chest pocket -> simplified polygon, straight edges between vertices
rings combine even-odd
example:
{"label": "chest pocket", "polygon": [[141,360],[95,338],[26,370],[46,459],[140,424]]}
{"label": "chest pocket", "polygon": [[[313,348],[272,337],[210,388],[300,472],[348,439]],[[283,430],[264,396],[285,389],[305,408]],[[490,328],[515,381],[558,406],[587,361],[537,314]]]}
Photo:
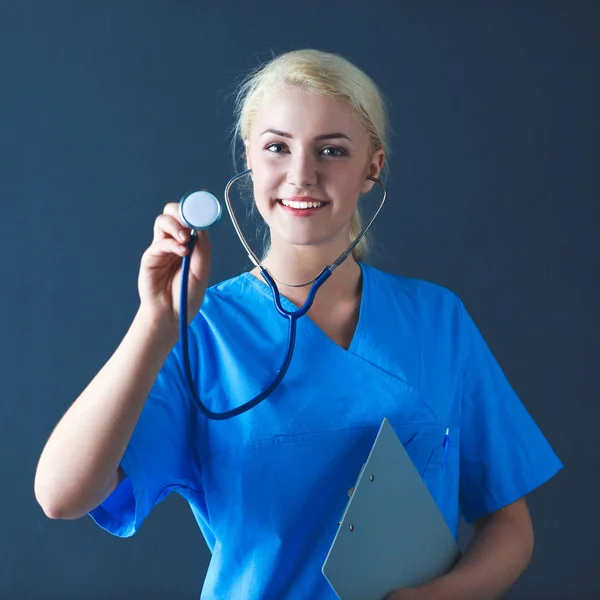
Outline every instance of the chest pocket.
{"label": "chest pocket", "polygon": [[448,427],[438,424],[398,425],[392,424],[397,434],[445,519],[449,527],[457,538],[458,531],[459,491],[459,463],[460,429],[456,427]]}
{"label": "chest pocket", "polygon": [[[410,457],[415,467],[423,479],[435,477],[435,472],[445,466],[450,457],[452,449],[456,450],[458,443],[458,428],[448,428],[439,424],[413,424],[399,423],[392,421],[392,425],[396,434],[402,443]],[[449,435],[446,437],[446,429],[449,429]]]}

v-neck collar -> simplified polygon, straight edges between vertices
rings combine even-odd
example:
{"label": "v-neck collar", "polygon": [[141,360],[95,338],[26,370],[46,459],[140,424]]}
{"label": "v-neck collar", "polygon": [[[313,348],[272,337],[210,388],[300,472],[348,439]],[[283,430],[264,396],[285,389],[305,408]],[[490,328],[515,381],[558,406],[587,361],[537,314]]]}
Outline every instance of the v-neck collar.
{"label": "v-neck collar", "polygon": [[[321,336],[328,343],[335,347],[340,352],[356,354],[359,343],[363,333],[365,316],[368,311],[367,307],[369,288],[368,275],[367,270],[362,262],[356,261],[361,270],[361,295],[358,320],[348,349],[344,348],[331,339],[307,314],[299,319],[305,322],[316,334]],[[272,292],[269,286],[250,272],[246,272],[241,275],[263,294],[272,299]],[[298,310],[297,306],[282,294],[280,294],[282,306],[287,310],[292,311]]]}

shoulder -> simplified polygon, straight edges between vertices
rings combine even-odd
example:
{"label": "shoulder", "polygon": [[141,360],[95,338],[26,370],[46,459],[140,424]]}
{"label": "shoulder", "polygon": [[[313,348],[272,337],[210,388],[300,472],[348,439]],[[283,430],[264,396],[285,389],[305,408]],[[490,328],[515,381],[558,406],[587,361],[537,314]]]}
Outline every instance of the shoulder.
{"label": "shoulder", "polygon": [[227,309],[242,310],[249,305],[255,304],[263,299],[268,299],[269,295],[261,288],[258,281],[249,273],[245,272],[233,277],[222,281],[211,286],[206,290],[204,300],[200,312],[205,314],[222,309]]}
{"label": "shoulder", "polygon": [[247,279],[249,274],[247,273],[241,273],[239,275],[223,280],[207,288],[205,295],[205,298],[209,300],[215,300],[219,298],[234,298],[242,296],[249,283]]}
{"label": "shoulder", "polygon": [[264,320],[262,316],[269,313],[273,306],[272,297],[269,290],[257,279],[249,273],[245,272],[239,275],[222,281],[210,287],[206,290],[202,305],[193,322],[193,329],[215,332],[218,328],[223,334],[229,330],[233,332],[238,331],[242,328],[253,328]]}
{"label": "shoulder", "polygon": [[368,280],[369,289],[378,302],[385,303],[393,302],[401,304],[414,314],[424,315],[432,313],[459,316],[463,309],[462,301],[455,292],[440,284],[422,279],[408,277],[383,271],[377,268],[362,264],[363,272]]}

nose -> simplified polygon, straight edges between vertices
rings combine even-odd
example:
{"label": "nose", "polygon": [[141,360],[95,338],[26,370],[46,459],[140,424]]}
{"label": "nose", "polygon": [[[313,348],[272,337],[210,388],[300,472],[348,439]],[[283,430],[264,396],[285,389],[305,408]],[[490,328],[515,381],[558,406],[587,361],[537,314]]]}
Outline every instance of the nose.
{"label": "nose", "polygon": [[308,152],[296,152],[289,164],[289,168],[287,176],[287,183],[298,188],[302,188],[316,185],[318,180],[318,174],[317,163],[314,157]]}

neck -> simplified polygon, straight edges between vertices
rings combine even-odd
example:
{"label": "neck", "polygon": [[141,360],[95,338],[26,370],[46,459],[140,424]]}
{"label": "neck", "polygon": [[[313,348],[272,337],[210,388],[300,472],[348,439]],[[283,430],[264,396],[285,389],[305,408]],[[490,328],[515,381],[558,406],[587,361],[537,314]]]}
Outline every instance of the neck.
{"label": "neck", "polygon": [[[333,263],[345,250],[347,246],[340,248],[330,246],[326,248],[311,246],[294,246],[286,244],[276,248],[272,246],[262,265],[281,283],[277,284],[280,292],[295,304],[299,305],[303,304],[310,290],[310,286],[294,287],[284,284],[297,284],[307,282],[319,275],[326,266]],[[360,295],[361,269],[351,253],[339,267],[334,270],[331,276],[317,293],[315,303],[332,305],[352,299]],[[260,276],[260,270],[254,269],[253,274]]]}

